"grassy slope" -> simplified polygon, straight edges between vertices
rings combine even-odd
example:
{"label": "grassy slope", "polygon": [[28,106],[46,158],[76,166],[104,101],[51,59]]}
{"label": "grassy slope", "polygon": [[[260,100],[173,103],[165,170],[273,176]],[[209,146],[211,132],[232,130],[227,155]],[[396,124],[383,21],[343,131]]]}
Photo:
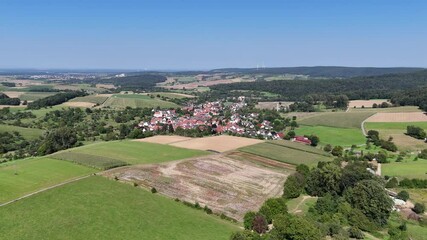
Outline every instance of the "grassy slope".
{"label": "grassy slope", "polygon": [[109,98],[104,96],[88,95],[90,96],[78,97],[70,100],[70,102],[87,102],[97,104],[101,104],[105,102],[105,101]]}
{"label": "grassy slope", "polygon": [[96,170],[63,161],[56,160],[48,158],[34,158],[32,159],[18,160],[0,164],[0,202],[5,202],[48,186],[54,185],[66,180],[81,176],[95,172]]}
{"label": "grassy slope", "polygon": [[305,164],[309,166],[316,166],[319,161],[328,161],[332,160],[332,158],[317,154],[310,153],[298,150],[293,149],[286,147],[268,143],[262,143],[246,147],[240,149],[241,151],[250,153],[268,158],[279,161],[297,165],[300,164]]}
{"label": "grassy slope", "polygon": [[290,148],[299,150],[312,153],[317,154],[328,156],[330,156],[330,155],[321,149],[304,144],[294,142],[290,141],[279,141],[274,140],[270,141],[267,141],[268,143],[283,146]]}
{"label": "grassy slope", "polygon": [[164,108],[173,108],[178,107],[178,105],[174,103],[166,101],[161,100],[156,98],[151,98],[145,95],[115,95],[111,97],[102,105],[106,107],[119,108],[124,108],[128,106],[130,107],[137,108],[137,107],[144,108],[144,107],[153,108],[157,107]]}
{"label": "grassy slope", "polygon": [[394,176],[402,178],[420,178],[427,179],[427,160],[420,159],[416,161],[399,162],[395,162],[384,164],[382,164],[382,175]]}
{"label": "grassy slope", "polygon": [[162,97],[172,98],[179,99],[188,98],[192,98],[196,97],[194,95],[182,94],[170,92],[151,92],[153,93],[149,93],[156,96],[159,95]]}
{"label": "grassy slope", "polygon": [[390,112],[394,113],[405,112],[416,112],[421,111],[418,107],[414,106],[404,106],[402,107],[381,108],[351,108],[350,107],[349,112],[369,112],[373,113],[384,112]]}
{"label": "grassy slope", "polygon": [[369,112],[330,112],[328,113],[323,113],[314,115],[306,118],[299,121],[297,118],[298,123],[303,125],[320,126],[324,126],[342,128],[360,128],[363,121],[375,113]]}
{"label": "grassy slope", "polygon": [[350,146],[353,144],[360,145],[358,144],[363,144],[366,142],[366,138],[363,135],[361,130],[356,128],[341,128],[322,126],[308,126],[302,125],[294,131],[299,135],[309,135],[313,134],[318,136],[320,139],[320,143],[324,145],[325,144],[330,144],[334,146],[337,145],[346,146]]}
{"label": "grassy slope", "polygon": [[16,131],[20,133],[23,137],[29,140],[38,138],[38,137],[42,135],[44,131],[40,129],[34,128],[26,128],[15,126],[0,124],[0,132],[11,132]]}
{"label": "grassy slope", "polygon": [[[112,142],[104,142],[67,150],[65,152],[80,153],[93,156],[98,158],[101,157],[105,157],[109,159],[117,159],[132,164],[153,163],[157,163],[193,157],[205,155],[210,153],[203,151],[186,149],[175,147],[168,145],[131,141],[116,141]],[[55,158],[55,155],[51,156]]]}
{"label": "grassy slope", "polygon": [[25,100],[29,101],[33,101],[50,96],[57,94],[56,92],[26,92],[22,96],[18,97],[23,101]]}
{"label": "grassy slope", "polygon": [[92,177],[57,188],[7,206],[0,208],[0,231],[4,239],[102,239],[106,240],[111,239],[166,240],[195,239],[204,240],[229,239],[231,232],[239,230],[235,225],[206,214],[202,211],[193,209],[159,195],[137,188],[100,177]]}

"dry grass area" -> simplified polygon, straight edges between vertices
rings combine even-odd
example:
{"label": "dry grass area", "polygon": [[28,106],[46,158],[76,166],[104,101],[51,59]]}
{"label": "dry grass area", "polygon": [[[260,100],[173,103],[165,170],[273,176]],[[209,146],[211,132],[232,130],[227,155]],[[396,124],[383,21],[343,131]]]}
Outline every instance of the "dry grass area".
{"label": "dry grass area", "polygon": [[90,108],[94,106],[95,105],[94,103],[86,102],[66,102],[62,104],[62,105],[70,107],[77,107]]}
{"label": "dry grass area", "polygon": [[276,109],[281,106],[283,107],[287,107],[295,102],[258,102],[258,103],[255,107],[259,109]]}
{"label": "dry grass area", "polygon": [[224,152],[251,145],[263,142],[262,140],[253,139],[241,137],[237,137],[225,135],[220,135],[222,136],[218,136],[199,138],[193,138],[189,140],[170,144],[171,145],[178,147],[193,149],[202,150],[209,150],[219,152]]}
{"label": "dry grass area", "polygon": [[189,137],[178,136],[174,135],[169,136],[157,135],[158,136],[148,137],[150,138],[137,139],[133,141],[146,142],[162,144],[169,144],[178,142],[183,141],[187,141],[193,139]]}
{"label": "dry grass area", "polygon": [[96,84],[96,88],[112,89],[116,89],[116,87],[112,84]]}
{"label": "dry grass area", "polygon": [[373,104],[377,104],[379,105],[384,102],[388,102],[388,100],[386,99],[374,99],[372,100],[353,100],[349,102],[349,108],[362,108],[362,106],[366,108],[372,108]]}
{"label": "dry grass area", "polygon": [[6,91],[2,93],[6,94],[8,97],[13,98],[18,98],[24,94],[26,92],[20,92],[10,91]]}
{"label": "dry grass area", "polygon": [[202,206],[208,205],[215,213],[222,213],[241,222],[246,211],[257,211],[262,204],[268,198],[280,196],[283,190],[283,184],[288,176],[291,172],[287,170],[264,167],[249,161],[244,161],[232,159],[222,155],[211,155],[194,159],[171,162],[165,164],[145,165],[117,168],[103,173],[103,175],[112,178],[117,177],[121,181],[134,182],[141,186],[149,188],[154,187],[162,194],[185,201],[193,203],[198,202]]}
{"label": "dry grass area", "polygon": [[427,116],[425,113],[421,112],[403,112],[401,113],[377,113],[367,119],[366,118],[366,122],[422,122],[426,121],[427,123]]}

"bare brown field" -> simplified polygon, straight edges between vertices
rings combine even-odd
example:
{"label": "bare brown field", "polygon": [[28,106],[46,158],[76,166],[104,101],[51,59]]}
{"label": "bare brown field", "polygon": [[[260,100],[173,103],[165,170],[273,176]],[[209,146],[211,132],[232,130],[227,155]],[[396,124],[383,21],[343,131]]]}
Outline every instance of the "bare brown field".
{"label": "bare brown field", "polygon": [[367,122],[422,122],[427,121],[427,116],[425,113],[421,112],[406,112],[404,113],[377,113],[365,120]]}
{"label": "bare brown field", "polygon": [[246,211],[256,211],[263,203],[268,198],[280,196],[283,190],[283,184],[291,171],[268,168],[255,164],[249,161],[244,161],[232,159],[222,155],[211,155],[194,159],[171,162],[166,164],[142,165],[114,169],[103,173],[103,175],[112,178],[117,177],[120,181],[133,182],[145,187],[150,188],[155,187],[159,193],[175,198],[192,203],[198,202],[202,206],[206,205],[216,213],[222,213],[241,222]]}
{"label": "bare brown field", "polygon": [[146,142],[162,144],[169,144],[178,142],[183,141],[191,140],[193,138],[188,137],[176,136],[177,135],[165,136],[159,135],[155,136],[141,139],[137,139],[133,141]]}
{"label": "bare brown field", "polygon": [[19,92],[11,91],[2,92],[8,96],[8,97],[13,98],[18,98],[24,94],[26,92]]}
{"label": "bare brown field", "polygon": [[90,108],[94,106],[95,105],[94,103],[86,102],[66,102],[62,104],[62,105],[70,107],[77,107]]}
{"label": "bare brown field", "polygon": [[170,144],[171,145],[178,147],[193,149],[202,150],[210,150],[218,152],[224,152],[251,145],[263,142],[262,140],[253,139],[241,137],[237,137],[225,135],[220,135],[222,136],[218,136],[199,138],[193,138],[189,140]]}
{"label": "bare brown field", "polygon": [[[277,109],[278,106],[288,107],[290,105],[294,103],[295,102],[258,102],[258,103],[255,107],[259,109]],[[278,104],[281,103],[281,105]]]}
{"label": "bare brown field", "polygon": [[384,102],[390,102],[386,99],[374,99],[372,100],[353,100],[349,102],[349,108],[362,108],[362,106],[366,108],[372,108],[372,107],[374,103],[379,105],[380,104]]}
{"label": "bare brown field", "polygon": [[226,153],[226,156],[234,159],[241,160],[250,161],[254,163],[269,167],[280,168],[291,170],[296,170],[296,166],[291,164],[286,163],[274,160],[260,156],[249,153],[238,151],[232,151],[234,152]]}

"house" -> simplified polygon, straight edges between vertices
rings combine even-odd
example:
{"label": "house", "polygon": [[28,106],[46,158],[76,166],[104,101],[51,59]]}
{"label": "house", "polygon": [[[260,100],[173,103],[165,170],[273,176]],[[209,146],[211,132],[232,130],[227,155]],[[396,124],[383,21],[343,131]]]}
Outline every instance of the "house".
{"label": "house", "polygon": [[311,139],[310,141],[307,137],[301,136],[294,136],[296,137],[292,139],[292,141],[300,143],[309,144],[311,144]]}

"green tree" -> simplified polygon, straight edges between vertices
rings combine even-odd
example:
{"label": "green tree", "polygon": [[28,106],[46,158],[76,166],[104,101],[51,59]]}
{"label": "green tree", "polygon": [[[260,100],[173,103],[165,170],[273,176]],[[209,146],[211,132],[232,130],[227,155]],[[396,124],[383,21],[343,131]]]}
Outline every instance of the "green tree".
{"label": "green tree", "polygon": [[339,146],[335,146],[332,150],[332,155],[337,156],[339,157],[343,155],[343,147]]}
{"label": "green tree", "polygon": [[285,181],[284,186],[283,197],[287,199],[295,198],[299,197],[303,190],[303,188],[305,184],[304,176],[298,173],[295,173],[287,178],[286,183]]}
{"label": "green tree", "polygon": [[425,205],[422,203],[415,203],[414,208],[412,209],[415,213],[419,214],[423,214],[425,210]]}
{"label": "green tree", "polygon": [[332,163],[327,163],[322,166],[315,169],[311,172],[310,176],[307,181],[307,188],[306,186],[307,193],[313,196],[323,196],[328,193],[335,195],[341,193],[340,186],[340,181],[342,174],[341,168],[336,165]]}
{"label": "green tree", "polygon": [[290,214],[281,214],[277,215],[274,221],[274,227],[271,232],[272,238],[273,239],[299,240],[318,240],[323,239],[323,234],[315,224],[311,221],[303,217],[290,215]]}
{"label": "green tree", "polygon": [[400,191],[397,195],[397,198],[403,200],[403,201],[407,201],[410,197],[409,193],[408,192],[403,190],[404,191]]}
{"label": "green tree", "polygon": [[286,200],[283,198],[271,198],[264,202],[259,211],[262,215],[264,215],[268,223],[271,223],[275,215],[287,213],[287,209]]}
{"label": "green tree", "polygon": [[244,215],[243,224],[244,222],[244,228],[248,230],[252,230],[253,224],[252,226],[253,222],[254,218],[255,218],[256,214],[255,212],[250,211],[248,212]]}
{"label": "green tree", "polygon": [[330,144],[326,144],[323,149],[325,152],[331,152],[332,150],[332,146]]}
{"label": "green tree", "polygon": [[309,136],[309,140],[311,141],[311,146],[315,146],[313,147],[317,146],[320,140],[318,136],[314,135],[310,135],[312,136]]}
{"label": "green tree", "polygon": [[396,188],[399,184],[399,183],[396,177],[392,177],[394,178],[389,179],[385,186],[387,188]]}

